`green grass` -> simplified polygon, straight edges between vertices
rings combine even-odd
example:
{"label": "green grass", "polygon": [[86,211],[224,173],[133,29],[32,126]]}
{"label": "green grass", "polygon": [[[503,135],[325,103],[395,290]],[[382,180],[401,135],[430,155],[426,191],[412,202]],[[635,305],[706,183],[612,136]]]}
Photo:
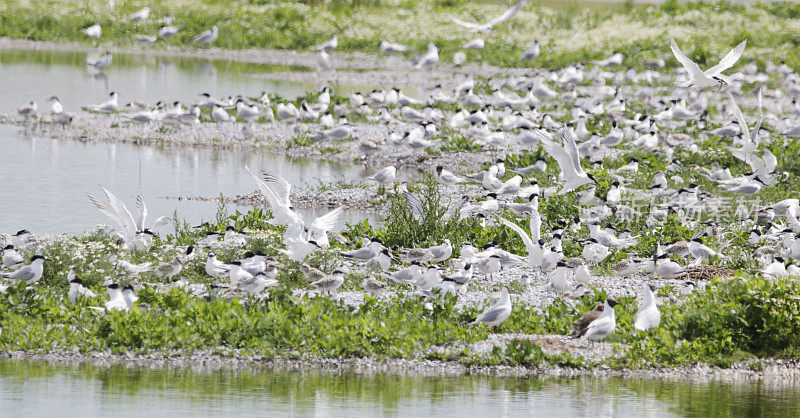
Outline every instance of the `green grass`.
{"label": "green grass", "polygon": [[[190,42],[195,35],[217,24],[221,35],[214,46],[229,49],[257,48],[307,50],[335,34],[339,36],[338,51],[378,53],[377,44],[384,39],[411,45],[407,58],[423,51],[430,40],[440,46],[442,59],[449,61],[464,43],[476,36],[446,20],[447,11],[467,20],[484,21],[500,13],[512,2],[445,2],[433,1],[327,2],[308,4],[276,1],[182,1],[177,3],[160,0],[119,4],[113,11],[106,9],[106,0],[79,0],[69,3],[53,0],[30,1],[6,0],[0,10],[0,36],[33,40],[91,42],[79,30],[98,22],[104,27],[100,45],[133,46],[133,34],[154,34],[159,26],[158,21],[166,12],[186,28],[173,39],[157,41],[156,48],[167,46],[201,47]],[[783,60],[796,68],[800,65],[800,37],[796,21],[797,5],[780,2],[745,6],[722,1],[714,3],[688,3],[669,1],[663,4],[643,7],[579,8],[569,7],[553,9],[530,4],[514,18],[496,28],[495,33],[484,36],[487,46],[482,51],[469,51],[469,61],[481,60],[502,67],[528,66],[517,59],[534,38],[542,45],[542,54],[534,66],[555,69],[580,61],[589,62],[606,57],[612,49],[628,56],[627,66],[641,67],[646,59],[669,57],[668,38],[674,35],[688,54],[702,66],[708,66],[741,40],[748,38],[748,55],[763,64],[766,59]],[[146,4],[151,8],[151,17],[147,22],[132,24],[126,17]],[[678,65],[670,56],[668,66]]]}

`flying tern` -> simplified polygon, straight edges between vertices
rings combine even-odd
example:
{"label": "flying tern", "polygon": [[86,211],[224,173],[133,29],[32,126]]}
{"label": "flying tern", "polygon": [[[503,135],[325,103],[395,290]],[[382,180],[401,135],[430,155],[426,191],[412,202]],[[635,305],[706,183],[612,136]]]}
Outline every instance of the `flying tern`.
{"label": "flying tern", "polygon": [[457,18],[449,13],[445,14],[449,19],[458,25],[466,28],[473,32],[491,32],[494,28],[496,26],[510,19],[522,9],[526,4],[528,0],[522,0],[507,10],[501,15],[483,24],[470,23]]}

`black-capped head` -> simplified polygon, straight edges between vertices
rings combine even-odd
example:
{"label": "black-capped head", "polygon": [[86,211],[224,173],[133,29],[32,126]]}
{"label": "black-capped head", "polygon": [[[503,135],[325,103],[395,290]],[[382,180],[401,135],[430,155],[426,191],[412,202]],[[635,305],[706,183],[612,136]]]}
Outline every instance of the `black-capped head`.
{"label": "black-capped head", "polygon": [[44,261],[47,261],[45,257],[41,255],[34,255],[31,259],[32,262],[40,259]]}
{"label": "black-capped head", "polygon": [[123,290],[134,291],[134,287],[130,284],[123,286]]}
{"label": "black-capped head", "polygon": [[619,304],[616,300],[609,298],[610,299],[606,299],[606,302],[613,308]]}
{"label": "black-capped head", "polygon": [[68,283],[73,284],[77,284],[82,285],[82,280],[78,278],[74,278]]}
{"label": "black-capped head", "polygon": [[108,290],[109,289],[114,290],[120,289],[120,286],[118,284],[114,283],[107,285]]}

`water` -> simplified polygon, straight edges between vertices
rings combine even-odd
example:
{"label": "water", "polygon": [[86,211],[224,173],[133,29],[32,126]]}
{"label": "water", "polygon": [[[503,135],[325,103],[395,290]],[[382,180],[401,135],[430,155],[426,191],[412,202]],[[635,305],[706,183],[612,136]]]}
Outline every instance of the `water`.
{"label": "water", "polygon": [[[25,138],[16,134],[19,127],[0,125],[0,166],[5,174],[0,182],[0,231],[13,233],[25,227],[35,233],[73,234],[92,229],[99,223],[113,224],[89,202],[86,193],[103,194],[98,185],[103,185],[123,201],[130,210],[135,210],[136,195],[141,194],[147,203],[151,221],[162,215],[171,215],[176,209],[180,217],[194,223],[213,218],[217,210],[217,202],[177,200],[180,196],[208,197],[233,196],[251,193],[256,190],[255,182],[244,169],[245,164],[255,172],[267,168],[279,172],[293,185],[312,185],[320,182],[353,181],[369,174],[363,166],[358,166],[290,158],[269,153],[237,150],[140,146],[124,143],[90,142],[86,143],[47,138]],[[366,215],[348,210],[339,226],[363,220]],[[328,209],[313,212],[305,211],[304,216],[320,214]]]}
{"label": "water", "polygon": [[379,375],[365,377],[346,374],[302,373],[285,373],[242,371],[193,372],[187,369],[160,369],[116,366],[110,367],[52,364],[39,361],[18,361],[2,360],[0,364],[0,408],[5,416],[80,416],[84,418],[113,416],[326,416],[368,417],[377,416],[509,416],[588,416],[597,417],[620,416],[651,417],[696,416],[798,416],[800,412],[800,389],[796,387],[771,387],[758,383],[740,384],[700,383],[614,378],[523,378],[455,377],[432,378]]}

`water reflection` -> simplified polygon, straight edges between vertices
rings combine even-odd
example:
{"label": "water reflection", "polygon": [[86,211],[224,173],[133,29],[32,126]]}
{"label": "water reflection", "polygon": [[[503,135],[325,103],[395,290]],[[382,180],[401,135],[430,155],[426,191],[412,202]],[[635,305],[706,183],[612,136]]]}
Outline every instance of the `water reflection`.
{"label": "water reflection", "polygon": [[89,365],[72,366],[31,361],[24,362],[0,360],[0,404],[8,415],[53,415],[65,411],[87,417],[115,414],[125,416],[152,414],[161,417],[172,413],[237,416],[285,416],[289,415],[322,416],[370,416],[393,415],[416,416],[625,416],[648,417],[683,416],[797,416],[800,412],[800,390],[795,386],[772,387],[761,383],[738,384],[677,382],[671,381],[613,378],[580,378],[576,379],[464,377],[430,378],[386,375],[360,376],[311,372],[297,373],[280,373],[261,371],[202,371],[116,366],[106,368]]}
{"label": "water reflection", "polygon": [[[289,158],[273,154],[239,150],[223,150],[144,146],[114,143],[85,143],[46,138],[23,138],[16,135],[16,126],[0,126],[0,143],[4,149],[0,156],[0,164],[7,174],[0,183],[0,199],[3,215],[0,219],[0,231],[15,231],[26,227],[36,233],[79,233],[92,228],[99,222],[109,223],[89,202],[84,194],[100,192],[98,185],[104,185],[132,208],[137,194],[142,194],[147,202],[151,216],[169,215],[175,210],[190,222],[212,219],[218,204],[212,202],[177,200],[181,196],[205,197],[230,196],[252,193],[256,187],[251,177],[242,169],[246,164],[254,170],[269,168],[282,174],[293,185],[315,184],[319,182],[350,181],[363,178],[367,174],[364,167]],[[364,214],[349,211],[345,219],[352,223],[364,219]]]}
{"label": "water reflection", "polygon": [[0,112],[7,113],[24,103],[36,99],[42,107],[50,96],[55,95],[60,98],[66,110],[76,112],[80,107],[106,100],[109,91],[119,91],[121,103],[140,100],[152,103],[159,101],[195,101],[199,93],[206,92],[219,97],[242,94],[257,96],[263,90],[286,97],[296,97],[316,87],[310,84],[272,81],[254,78],[251,74],[293,70],[304,70],[304,67],[280,66],[164,55],[140,54],[114,54],[112,65],[101,72],[89,71],[85,64],[87,56],[95,53],[63,51],[0,50],[0,76],[3,80],[3,99],[0,105]]}

